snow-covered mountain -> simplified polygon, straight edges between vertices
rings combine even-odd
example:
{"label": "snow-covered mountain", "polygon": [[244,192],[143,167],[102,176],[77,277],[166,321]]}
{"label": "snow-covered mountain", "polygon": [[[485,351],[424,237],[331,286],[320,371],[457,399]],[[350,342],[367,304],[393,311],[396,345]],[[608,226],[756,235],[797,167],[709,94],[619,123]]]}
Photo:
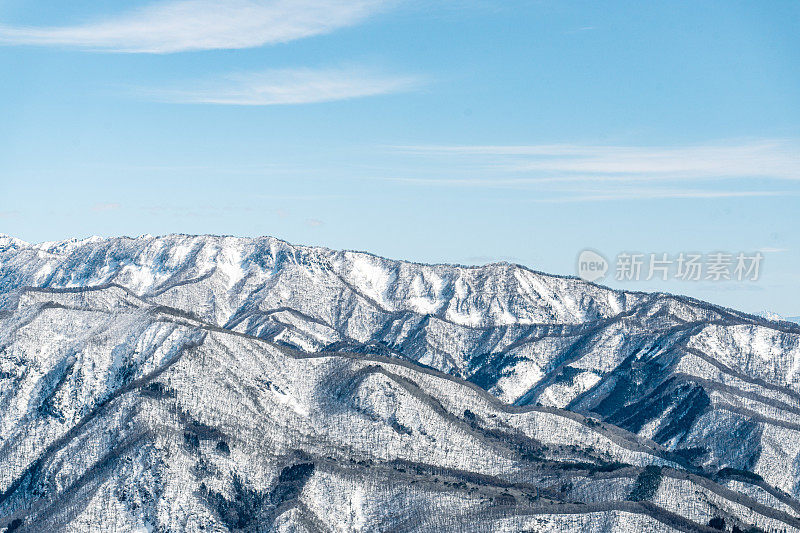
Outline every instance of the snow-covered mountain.
{"label": "snow-covered mountain", "polygon": [[701,529],[800,531],[800,325],[764,319],[679,296],[615,291],[573,278],[548,275],[505,263],[478,267],[414,264],[361,253],[297,246],[275,239],[172,235],[30,244],[0,235],[0,531],[227,531],[566,530],[693,531]]}

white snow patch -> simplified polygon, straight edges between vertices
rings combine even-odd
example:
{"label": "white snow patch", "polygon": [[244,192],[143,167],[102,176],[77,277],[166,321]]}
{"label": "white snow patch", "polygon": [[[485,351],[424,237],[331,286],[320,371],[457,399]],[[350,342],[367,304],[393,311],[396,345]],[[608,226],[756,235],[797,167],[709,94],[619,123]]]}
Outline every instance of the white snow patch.
{"label": "white snow patch", "polygon": [[217,258],[217,270],[223,274],[227,279],[227,288],[231,288],[245,276],[246,272],[242,267],[242,257],[240,251],[232,247],[223,247]]}
{"label": "white snow patch", "polygon": [[468,297],[469,291],[469,286],[463,278],[459,278],[456,282],[454,287],[455,291],[455,295],[458,300],[464,300]]}
{"label": "white snow patch", "polygon": [[186,259],[193,248],[191,245],[182,243],[177,245],[172,248],[170,257],[168,261],[166,262],[166,266],[171,267],[176,267],[182,264]]}
{"label": "white snow patch", "polygon": [[129,280],[130,286],[135,292],[142,292],[154,285],[155,281],[155,276],[152,270],[149,266],[130,265],[126,265],[121,272],[123,276],[127,275]]}
{"label": "white snow patch", "polygon": [[499,302],[497,298],[493,298],[489,309],[491,316],[495,318],[495,323],[502,325],[508,325],[517,323],[517,318],[506,308]]}
{"label": "white snow patch", "polygon": [[304,417],[308,417],[310,413],[306,407],[302,405],[292,396],[288,394],[271,387],[270,389],[273,393],[276,399],[280,404],[285,405],[292,409],[296,413]]}
{"label": "white snow patch", "polygon": [[353,530],[358,531],[362,531],[366,524],[366,517],[364,513],[365,496],[363,488],[359,486],[352,493],[350,497],[351,523]]}
{"label": "white snow patch", "polygon": [[417,273],[414,277],[410,286],[410,294],[408,298],[409,305],[413,311],[422,314],[432,314],[437,310],[439,303],[433,290],[432,284],[427,285],[422,274]]}
{"label": "white snow patch", "polygon": [[46,263],[39,269],[38,269],[34,276],[34,283],[39,284],[45,281],[48,276],[52,273],[54,269],[52,263]]}
{"label": "white snow patch", "polygon": [[7,247],[14,246],[20,248],[24,248],[29,247],[29,243],[26,242],[20,239],[15,238],[6,234],[0,234],[0,247]]}
{"label": "white snow patch", "polygon": [[352,267],[350,275],[353,280],[353,284],[361,289],[370,297],[385,307],[394,309],[394,305],[387,297],[388,290],[395,277],[394,273],[389,271],[378,264],[374,264],[371,258],[355,255],[350,256]]}
{"label": "white snow patch", "polygon": [[500,378],[494,388],[500,393],[499,396],[504,402],[512,403],[518,399],[541,380],[544,374],[540,366],[533,361],[529,360],[524,360],[517,363],[509,373]]}

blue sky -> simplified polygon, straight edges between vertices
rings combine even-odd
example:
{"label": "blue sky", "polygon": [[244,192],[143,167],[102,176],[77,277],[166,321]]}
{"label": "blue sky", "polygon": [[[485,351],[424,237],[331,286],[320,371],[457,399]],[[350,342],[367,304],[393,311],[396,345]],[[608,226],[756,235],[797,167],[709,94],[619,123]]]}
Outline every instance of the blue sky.
{"label": "blue sky", "polygon": [[29,241],[171,232],[276,236],[297,243],[371,251],[385,256],[429,262],[480,263],[507,260],[552,273],[574,274],[576,256],[584,247],[598,250],[611,260],[620,252],[664,253],[763,252],[762,275],[756,283],[605,281],[613,287],[677,292],[750,311],[800,315],[800,68],[800,2],[715,1],[657,2],[338,0],[153,0],[149,2],[0,0],[0,231]]}

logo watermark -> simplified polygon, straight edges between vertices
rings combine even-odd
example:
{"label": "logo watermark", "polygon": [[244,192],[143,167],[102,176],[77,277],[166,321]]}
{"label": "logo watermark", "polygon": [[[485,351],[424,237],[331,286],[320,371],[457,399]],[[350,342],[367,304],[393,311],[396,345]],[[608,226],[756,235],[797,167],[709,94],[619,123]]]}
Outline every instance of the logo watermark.
{"label": "logo watermark", "polygon": [[580,278],[590,282],[597,281],[603,279],[608,271],[609,267],[608,261],[600,254],[593,250],[586,249],[579,253],[577,263],[577,272]]}
{"label": "logo watermark", "polygon": [[[709,253],[681,252],[677,254],[624,252],[617,255],[613,270],[614,279],[618,281],[648,281],[655,280],[666,281],[670,280],[685,281],[757,281],[760,275],[763,258],[762,252],[729,252],[718,251]],[[611,268],[606,258],[597,251],[586,249],[579,253],[577,261],[577,273],[580,278],[592,282],[604,279]]]}

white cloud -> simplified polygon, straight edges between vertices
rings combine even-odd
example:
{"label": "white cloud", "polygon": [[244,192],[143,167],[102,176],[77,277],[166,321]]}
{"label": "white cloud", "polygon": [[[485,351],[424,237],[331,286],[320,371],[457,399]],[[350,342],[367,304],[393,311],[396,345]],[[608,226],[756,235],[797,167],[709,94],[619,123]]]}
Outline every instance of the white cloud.
{"label": "white cloud", "polygon": [[92,210],[96,212],[101,212],[112,211],[117,210],[121,208],[121,204],[117,203],[97,203],[92,206]]}
{"label": "white cloud", "polygon": [[601,146],[568,144],[559,145],[459,146],[418,146],[396,147],[396,150],[419,154],[455,157],[479,158],[494,170],[527,176],[515,180],[582,181],[600,180],[607,181],[640,181],[694,179],[751,178],[757,177],[788,180],[800,180],[800,146],[797,142],[778,140],[761,140],[749,142],[712,144],[678,147]]}
{"label": "white cloud", "polygon": [[784,196],[789,193],[782,191],[721,191],[699,190],[669,190],[654,188],[648,189],[596,192],[582,194],[576,191],[572,195],[544,198],[535,198],[533,202],[544,203],[571,203],[609,201],[628,200],[667,199],[698,199],[731,198],[765,197]]}
{"label": "white cloud", "polygon": [[656,199],[683,199],[746,198],[792,196],[800,195],[797,183],[800,179],[800,143],[796,140],[758,140],[746,142],[661,147],[607,146],[568,144],[512,145],[400,146],[390,147],[395,153],[424,159],[427,164],[426,175],[419,176],[419,165],[410,168],[409,175],[385,178],[389,181],[419,185],[447,187],[510,189],[536,193],[529,201],[544,203],[590,202]]}
{"label": "white cloud", "polygon": [[[582,176],[571,179],[538,179],[446,178],[385,178],[384,181],[428,186],[461,187],[475,187],[506,188],[520,190],[535,190],[538,196],[525,199],[536,203],[563,203],[658,199],[685,199],[742,198],[788,196],[797,196],[800,192],[788,190],[706,190],[692,188],[640,187],[631,187],[631,183],[619,183],[603,184],[589,183],[603,180]],[[564,186],[563,182],[570,183],[574,181],[586,182],[572,186]]]}
{"label": "white cloud", "polygon": [[161,101],[177,103],[238,105],[261,106],[316,103],[350,99],[399,92],[414,88],[420,83],[416,78],[385,75],[357,69],[284,69],[228,76],[216,81],[192,83],[190,88],[184,88],[143,91],[144,95]]}
{"label": "white cloud", "polygon": [[227,0],[223,2],[211,0],[172,0],[155,3],[113,18],[79,25],[56,27],[17,27],[0,25],[0,44],[18,44],[67,46],[106,51],[146,53],[166,53],[195,50],[246,48],[285,42],[326,33],[358,23],[387,4],[388,0]]}

